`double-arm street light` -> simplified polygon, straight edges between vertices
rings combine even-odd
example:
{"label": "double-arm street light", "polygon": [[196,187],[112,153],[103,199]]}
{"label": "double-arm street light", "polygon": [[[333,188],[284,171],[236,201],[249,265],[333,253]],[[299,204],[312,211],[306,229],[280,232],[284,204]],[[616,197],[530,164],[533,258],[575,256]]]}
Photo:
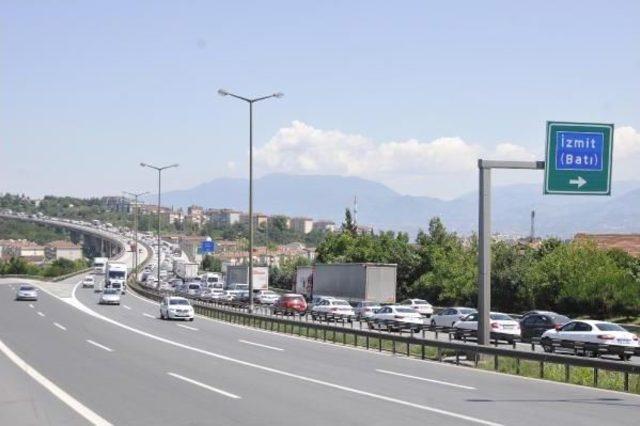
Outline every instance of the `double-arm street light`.
{"label": "double-arm street light", "polygon": [[123,191],[123,193],[130,196],[134,198],[135,205],[134,220],[135,243],[134,264],[135,269],[134,270],[137,275],[138,272],[138,256],[139,244],[138,237],[139,215],[139,197],[149,194],[149,192],[138,193],[134,193],[126,191]]}
{"label": "double-arm street light", "polygon": [[143,162],[139,164],[143,167],[147,167],[158,171],[158,199],[157,212],[158,216],[157,235],[157,271],[158,289],[160,285],[160,264],[161,242],[161,214],[160,210],[161,206],[161,176],[163,170],[171,168],[178,167],[178,164],[173,164],[161,167],[156,166],[149,164]]}
{"label": "double-arm street light", "polygon": [[253,312],[254,303],[253,302],[253,104],[260,101],[272,98],[280,98],[284,96],[282,93],[278,92],[270,95],[257,98],[248,98],[237,95],[222,89],[218,90],[218,94],[222,96],[230,96],[248,103],[249,105],[249,267],[248,274],[249,296],[249,312]]}

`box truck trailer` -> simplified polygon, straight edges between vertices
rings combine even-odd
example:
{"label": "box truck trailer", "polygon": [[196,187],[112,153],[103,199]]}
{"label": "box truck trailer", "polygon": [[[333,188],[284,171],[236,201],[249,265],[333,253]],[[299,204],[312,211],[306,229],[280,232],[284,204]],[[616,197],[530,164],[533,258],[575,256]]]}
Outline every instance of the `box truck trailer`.
{"label": "box truck trailer", "polygon": [[365,300],[383,303],[395,303],[396,299],[397,275],[397,264],[361,263],[345,263],[343,264],[316,264],[310,273],[308,266],[298,268],[296,284],[296,291],[308,297],[319,296],[330,296],[344,299],[355,302]]}

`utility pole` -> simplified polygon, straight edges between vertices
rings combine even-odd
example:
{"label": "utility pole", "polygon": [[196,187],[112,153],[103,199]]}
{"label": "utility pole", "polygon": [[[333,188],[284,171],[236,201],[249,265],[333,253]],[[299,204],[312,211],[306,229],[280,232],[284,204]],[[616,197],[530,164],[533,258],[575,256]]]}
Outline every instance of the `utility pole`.
{"label": "utility pole", "polygon": [[138,234],[139,218],[139,213],[140,209],[139,204],[139,197],[150,193],[148,192],[139,193],[135,193],[124,191],[122,191],[126,194],[134,197],[135,206],[134,221],[135,242],[134,265],[135,266],[134,270],[136,274],[138,273],[139,259],[138,260],[139,244]]}
{"label": "utility pole", "polygon": [[248,275],[249,295],[249,313],[253,313],[253,240],[254,234],[253,211],[253,104],[260,101],[272,98],[280,98],[284,96],[282,93],[278,92],[270,95],[257,98],[246,98],[219,88],[218,93],[221,96],[230,96],[248,103],[249,105],[249,271]]}
{"label": "utility pole", "polygon": [[158,289],[160,285],[160,278],[161,244],[161,175],[163,170],[170,168],[178,167],[178,163],[166,166],[159,167],[145,163],[140,163],[141,166],[151,168],[158,172],[158,188],[157,223],[157,271]]}

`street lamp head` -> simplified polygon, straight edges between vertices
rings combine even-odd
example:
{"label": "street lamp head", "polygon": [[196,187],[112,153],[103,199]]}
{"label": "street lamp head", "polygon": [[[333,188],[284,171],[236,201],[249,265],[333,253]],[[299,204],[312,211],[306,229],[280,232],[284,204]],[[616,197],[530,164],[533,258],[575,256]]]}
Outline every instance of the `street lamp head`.
{"label": "street lamp head", "polygon": [[179,165],[180,164],[176,163],[168,166],[166,167],[169,168],[178,167]]}
{"label": "street lamp head", "polygon": [[219,88],[218,93],[221,96],[225,96],[229,95],[229,92],[223,89],[220,89]]}
{"label": "street lamp head", "polygon": [[140,166],[145,167],[147,166],[147,164],[143,162],[142,163],[141,161]]}
{"label": "street lamp head", "polygon": [[282,98],[284,95],[284,93],[280,92],[276,92],[278,93],[274,93],[273,96],[277,98]]}

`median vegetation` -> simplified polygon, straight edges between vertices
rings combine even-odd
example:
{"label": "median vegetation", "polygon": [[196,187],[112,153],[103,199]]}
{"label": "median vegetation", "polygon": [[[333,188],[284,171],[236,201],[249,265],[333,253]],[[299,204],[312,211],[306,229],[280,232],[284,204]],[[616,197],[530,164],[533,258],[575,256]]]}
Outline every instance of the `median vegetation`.
{"label": "median vegetation", "polygon": [[[492,244],[492,310],[515,313],[533,309],[550,309],[573,316],[588,315],[602,318],[616,316],[626,319],[637,317],[640,309],[640,260],[620,250],[603,250],[591,242],[565,242],[552,238],[539,241],[513,243],[495,240]],[[341,232],[329,235],[317,248],[316,260],[321,263],[344,262],[366,262],[397,263],[398,299],[413,297],[426,299],[435,304],[477,306],[477,240],[475,236],[463,238],[447,230],[438,217],[431,219],[427,231],[421,231],[413,242],[405,233],[381,232],[377,234],[356,232],[347,215]]]}
{"label": "median vegetation", "polygon": [[90,262],[86,260],[80,260],[72,261],[64,258],[58,259],[50,263],[43,265],[39,265],[27,262],[24,258],[13,257],[8,260],[0,260],[0,275],[19,275],[38,276],[48,278],[53,278],[73,273],[90,267]]}

